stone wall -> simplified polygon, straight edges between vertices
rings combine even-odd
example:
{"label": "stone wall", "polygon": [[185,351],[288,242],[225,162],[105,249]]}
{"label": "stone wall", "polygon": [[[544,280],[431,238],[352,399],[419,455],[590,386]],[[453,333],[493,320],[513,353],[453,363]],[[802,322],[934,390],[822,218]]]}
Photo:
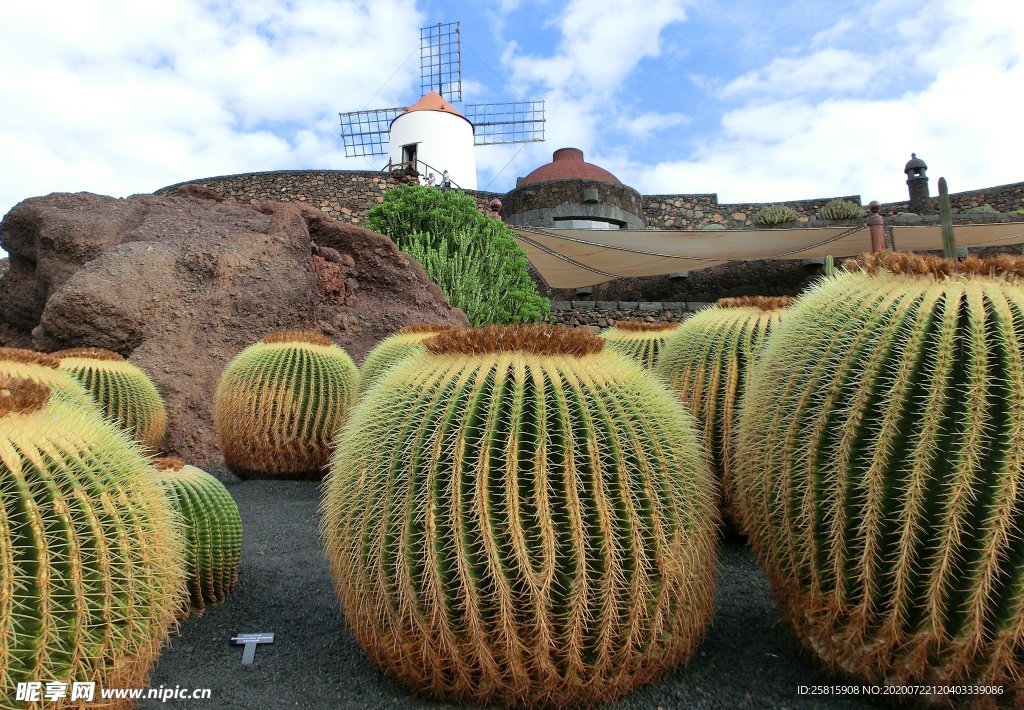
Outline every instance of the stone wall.
{"label": "stone wall", "polygon": [[701,302],[686,302],[566,301],[552,301],[551,315],[556,323],[576,327],[588,327],[598,330],[608,327],[620,320],[656,322],[675,322],[683,320],[709,304]]}
{"label": "stone wall", "polygon": [[[1008,213],[1024,208],[1024,182],[1010,184],[970,191],[949,194],[952,211],[955,213],[987,204],[998,212]],[[898,202],[882,204],[882,215],[891,216],[910,211],[909,200]],[[931,195],[929,213],[938,215],[938,180],[929,183]]]}
{"label": "stone wall", "polygon": [[[754,223],[754,214],[769,203],[719,204],[716,193],[706,194],[676,195],[644,195],[644,210],[647,216],[649,227],[653,229],[684,229],[699,230],[711,224],[718,224],[728,229],[751,229],[760,227]],[[860,205],[860,195],[846,196],[790,201],[771,204],[783,204],[793,209],[800,216],[800,222],[817,221],[817,214],[824,205],[833,199],[844,199]]]}
{"label": "stone wall", "polygon": [[[274,171],[202,178],[172,185],[156,190],[155,194],[165,193],[185,184],[201,185],[238,202],[259,204],[272,200],[289,202],[294,201],[307,203],[339,221],[361,224],[366,220],[366,214],[373,205],[383,202],[383,196],[386,190],[405,181],[404,176],[376,171],[308,170]],[[488,202],[495,197],[502,197],[499,193],[478,191],[474,192],[466,191],[477,199],[478,206],[485,211]]]}

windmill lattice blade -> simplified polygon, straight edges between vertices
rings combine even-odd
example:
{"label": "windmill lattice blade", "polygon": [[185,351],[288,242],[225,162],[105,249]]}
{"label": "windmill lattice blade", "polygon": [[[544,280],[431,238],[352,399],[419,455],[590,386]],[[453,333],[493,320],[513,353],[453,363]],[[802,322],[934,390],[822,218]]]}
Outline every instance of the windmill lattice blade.
{"label": "windmill lattice blade", "polygon": [[544,142],[545,117],[543,100],[539,101],[525,101],[502,103],[465,105],[465,116],[474,126],[474,145],[483,145],[534,142]]}
{"label": "windmill lattice blade", "polygon": [[339,113],[341,124],[341,135],[345,148],[345,157],[357,157],[387,154],[387,140],[391,121],[406,110],[401,107],[388,108],[344,113]]}
{"label": "windmill lattice blade", "polygon": [[459,22],[443,24],[439,24],[421,28],[421,96],[434,90],[450,102],[462,100],[460,31]]}

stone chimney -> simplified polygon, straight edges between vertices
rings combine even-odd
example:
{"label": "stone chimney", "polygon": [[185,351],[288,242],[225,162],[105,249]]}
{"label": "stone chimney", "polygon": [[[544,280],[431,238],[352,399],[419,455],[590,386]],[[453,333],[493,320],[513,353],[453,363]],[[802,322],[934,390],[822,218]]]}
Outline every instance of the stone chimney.
{"label": "stone chimney", "polygon": [[921,159],[916,157],[916,153],[912,153],[911,160],[907,162],[904,171],[907,176],[906,183],[908,187],[910,204],[909,208],[911,212],[918,214],[930,213],[931,209],[926,163]]}

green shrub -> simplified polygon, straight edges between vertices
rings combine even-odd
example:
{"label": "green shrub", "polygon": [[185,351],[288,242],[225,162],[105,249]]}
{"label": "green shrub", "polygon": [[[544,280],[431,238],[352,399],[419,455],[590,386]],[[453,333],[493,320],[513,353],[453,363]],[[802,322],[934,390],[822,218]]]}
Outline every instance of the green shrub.
{"label": "green shrub", "polygon": [[496,323],[525,323],[545,320],[550,308],[550,301],[538,294],[534,283],[529,277],[525,252],[515,241],[513,233],[505,224],[480,212],[473,198],[459,191],[412,186],[391,188],[385,195],[384,202],[369,210],[369,227],[393,239],[398,247],[423,265],[430,279],[440,287],[451,304],[463,310],[474,326]]}
{"label": "green shrub", "polygon": [[719,223],[710,223],[702,227],[702,231],[725,231],[726,227]]}
{"label": "green shrub", "polygon": [[850,201],[846,200],[837,199],[829,202],[824,205],[819,213],[821,218],[827,220],[839,220],[860,218],[864,216],[864,211],[861,207]]}
{"label": "green shrub", "polygon": [[998,214],[998,211],[992,208],[989,204],[985,204],[978,206],[974,207],[963,210],[963,214]]}
{"label": "green shrub", "polygon": [[770,205],[756,212],[754,219],[754,223],[760,225],[776,225],[796,221],[798,217],[797,213],[790,208],[784,205]]}

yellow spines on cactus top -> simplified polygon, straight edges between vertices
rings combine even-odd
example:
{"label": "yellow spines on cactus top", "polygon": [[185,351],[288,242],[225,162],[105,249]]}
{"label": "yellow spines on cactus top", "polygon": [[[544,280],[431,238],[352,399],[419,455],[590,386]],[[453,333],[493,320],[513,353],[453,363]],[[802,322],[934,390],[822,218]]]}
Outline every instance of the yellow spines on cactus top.
{"label": "yellow spines on cactus top", "polygon": [[684,321],[663,346],[660,361],[655,371],[693,414],[702,428],[703,439],[712,471],[722,481],[725,510],[730,523],[731,481],[734,467],[734,435],[741,407],[743,391],[748,369],[771,331],[777,328],[785,310],[795,299],[787,297],[754,297],[720,299],[713,307],[703,309]]}
{"label": "yellow spines on cactus top", "polygon": [[74,405],[37,382],[0,375],[0,682],[0,707],[23,707],[15,698],[18,682],[95,682],[98,688],[143,687],[182,602],[183,569],[182,546],[172,510],[138,444],[94,409]]}
{"label": "yellow spines on cactus top", "polygon": [[93,396],[106,416],[124,428],[152,453],[161,450],[167,427],[167,414],[164,402],[155,384],[145,371],[112,351],[96,348],[74,348],[53,353],[60,361],[60,369],[75,377]]}
{"label": "yellow spines on cactus top", "polygon": [[600,337],[606,339],[609,347],[630,357],[649,370],[655,369],[666,339],[671,337],[679,325],[675,323],[652,323],[640,321],[621,321],[600,333]]}
{"label": "yellow spines on cactus top", "polygon": [[26,349],[0,347],[0,375],[24,378],[46,385],[54,392],[74,403],[97,412],[101,411],[97,403],[88,391],[71,375],[59,369],[60,361],[52,355]]}
{"label": "yellow spines on cactus top", "polygon": [[231,361],[219,381],[214,400],[214,422],[227,465],[240,477],[321,478],[329,456],[332,437],[343,421],[357,393],[359,370],[347,353],[322,335],[299,332],[286,332],[271,335],[245,349]]}
{"label": "yellow spines on cactus top", "polygon": [[717,494],[690,416],[660,382],[627,357],[604,349],[604,341],[588,332],[553,326],[489,327],[444,332],[424,342],[427,352],[393,367],[365,394],[337,438],[323,503],[322,533],[347,622],[360,643],[378,666],[416,689],[444,698],[483,704],[540,705],[590,704],[612,700],[685,660],[700,640],[713,612]]}
{"label": "yellow spines on cactus top", "polygon": [[862,257],[804,294],[783,320],[752,370],[738,434],[736,492],[745,530],[768,576],[783,614],[807,648],[833,667],[868,683],[1002,686],[1000,701],[1019,707],[1024,699],[1024,565],[1024,331],[1024,260],[1007,256],[987,261],[970,258],[963,263],[910,255],[886,254]]}
{"label": "yellow spines on cactus top", "polygon": [[189,591],[191,610],[199,616],[208,607],[224,601],[237,585],[242,546],[242,523],[238,506],[229,492],[221,482],[209,473],[174,458],[163,457],[152,460],[159,473],[158,479],[168,493],[173,504],[181,516],[186,554],[187,587]]}
{"label": "yellow spines on cactus top", "polygon": [[410,355],[424,352],[423,341],[451,327],[434,324],[423,324],[421,325],[404,327],[398,332],[382,340],[366,357],[360,369],[360,392],[364,392],[385,372]]}

